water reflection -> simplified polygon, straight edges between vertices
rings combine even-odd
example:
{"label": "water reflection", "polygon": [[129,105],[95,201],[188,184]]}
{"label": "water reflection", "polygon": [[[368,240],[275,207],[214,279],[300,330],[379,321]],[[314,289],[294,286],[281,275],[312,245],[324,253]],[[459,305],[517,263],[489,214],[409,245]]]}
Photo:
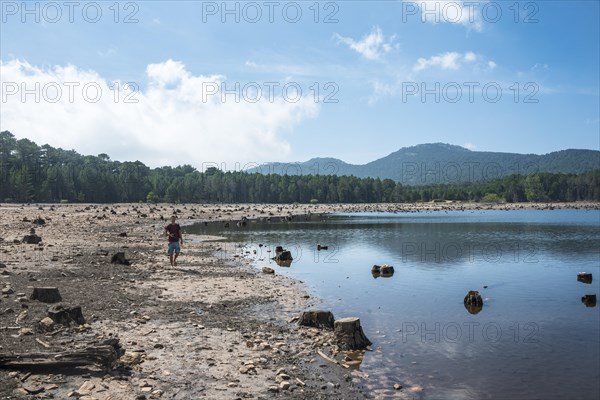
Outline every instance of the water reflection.
{"label": "water reflection", "polygon": [[[368,384],[376,390],[399,383],[405,387],[399,392],[426,399],[543,398],[599,398],[600,344],[600,315],[594,310],[599,283],[583,277],[572,278],[581,271],[600,274],[600,212],[562,210],[500,212],[403,214],[372,214],[353,217],[341,215],[321,220],[287,222],[278,224],[249,221],[244,230],[232,227],[225,231],[220,224],[198,227],[196,232],[228,236],[233,241],[243,243],[256,260],[271,260],[276,245],[292,251],[295,266],[281,271],[305,282],[325,302],[322,306],[339,316],[359,316],[366,334],[379,351],[365,353],[359,371],[370,376]],[[368,275],[370,266],[384,261],[394,266],[393,279],[373,279]],[[463,296],[470,291],[480,292],[481,301],[467,303]]]}

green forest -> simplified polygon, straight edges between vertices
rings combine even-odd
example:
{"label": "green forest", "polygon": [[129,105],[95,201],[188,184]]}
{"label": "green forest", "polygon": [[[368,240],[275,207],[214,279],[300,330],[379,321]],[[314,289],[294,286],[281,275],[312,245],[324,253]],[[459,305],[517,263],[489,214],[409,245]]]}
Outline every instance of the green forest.
{"label": "green forest", "polygon": [[212,167],[201,173],[189,165],[151,169],[139,161],[131,162],[112,161],[108,155],[84,156],[72,150],[65,150],[47,145],[40,146],[27,139],[17,139],[8,131],[0,132],[0,202],[80,202],[103,203],[128,202],[231,203],[310,203],[422,202],[452,200],[485,202],[600,201],[600,170],[578,174],[538,173],[527,175],[513,175],[500,179],[447,185],[406,186],[389,179],[326,175],[269,175],[241,172],[225,172]]}

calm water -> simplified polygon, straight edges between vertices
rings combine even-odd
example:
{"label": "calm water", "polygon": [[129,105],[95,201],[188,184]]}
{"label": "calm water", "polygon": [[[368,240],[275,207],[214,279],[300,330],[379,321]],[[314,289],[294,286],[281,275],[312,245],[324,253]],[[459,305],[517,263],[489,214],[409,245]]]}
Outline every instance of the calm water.
{"label": "calm water", "polygon": [[[269,263],[279,272],[303,280],[316,295],[324,299],[324,308],[332,310],[336,318],[358,316],[375,350],[367,353],[360,369],[374,386],[389,388],[395,383],[403,384],[402,397],[429,399],[600,399],[600,307],[585,307],[580,298],[586,294],[600,295],[600,212],[574,210],[512,211],[340,214],[304,221],[275,223],[251,222],[246,228],[213,226],[187,228],[188,232],[219,234],[246,245],[245,250],[258,260],[258,267]],[[294,260],[290,268],[280,267],[268,259],[275,254],[266,251],[278,245],[291,250]],[[468,313],[462,300],[469,290],[478,290],[484,299],[483,309],[477,314]],[[388,278],[374,278],[371,273],[372,264],[394,265],[396,274]],[[579,283],[575,277],[580,270],[593,273],[593,284]],[[317,243],[330,246],[327,251],[316,251]]]}

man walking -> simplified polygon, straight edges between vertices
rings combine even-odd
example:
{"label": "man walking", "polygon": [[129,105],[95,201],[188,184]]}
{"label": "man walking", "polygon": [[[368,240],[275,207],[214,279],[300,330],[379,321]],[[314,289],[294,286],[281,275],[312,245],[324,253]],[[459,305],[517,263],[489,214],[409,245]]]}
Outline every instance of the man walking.
{"label": "man walking", "polygon": [[183,240],[180,225],[176,223],[176,217],[174,214],[171,218],[171,223],[165,227],[165,233],[168,237],[168,253],[170,261],[172,267],[178,266],[176,260],[181,250],[181,246],[183,245]]}

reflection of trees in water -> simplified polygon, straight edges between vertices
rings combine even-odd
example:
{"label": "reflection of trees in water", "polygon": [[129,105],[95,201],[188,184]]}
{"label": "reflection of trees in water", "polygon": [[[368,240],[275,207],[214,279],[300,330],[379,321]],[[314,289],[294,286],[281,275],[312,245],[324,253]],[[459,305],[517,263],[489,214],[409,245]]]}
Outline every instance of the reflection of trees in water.
{"label": "reflection of trees in water", "polygon": [[387,218],[371,222],[365,219],[341,218],[331,218],[323,220],[318,216],[313,216],[310,222],[284,223],[253,222],[244,230],[224,230],[217,225],[205,227],[199,233],[222,234],[227,233],[230,240],[247,244],[258,255],[265,253],[265,248],[259,248],[258,243],[264,242],[266,247],[283,245],[292,250],[293,256],[312,257],[318,243],[329,246],[329,253],[314,256],[322,260],[328,257],[333,259],[332,254],[343,255],[344,250],[350,247],[367,247],[372,251],[394,258],[379,261],[420,264],[437,268],[466,263],[539,263],[541,253],[547,253],[552,257],[567,257],[587,255],[600,255],[600,232],[596,226],[539,223],[499,222],[436,222],[434,217],[428,216],[422,221],[403,222],[401,218]]}

